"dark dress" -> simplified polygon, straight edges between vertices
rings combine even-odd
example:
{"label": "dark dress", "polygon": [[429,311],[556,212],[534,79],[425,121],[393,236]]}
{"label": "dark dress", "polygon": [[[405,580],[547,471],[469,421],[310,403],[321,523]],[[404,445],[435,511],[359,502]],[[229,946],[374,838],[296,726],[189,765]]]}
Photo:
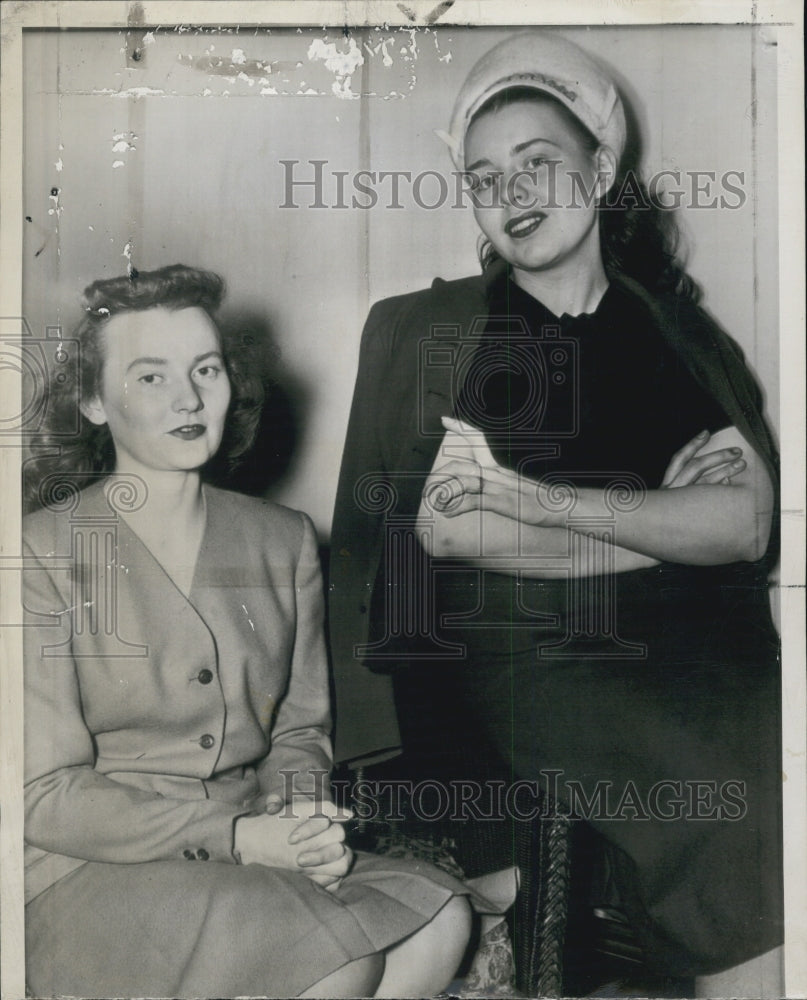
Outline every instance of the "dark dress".
{"label": "dark dress", "polygon": [[[736,964],[781,942],[780,779],[778,640],[770,617],[765,566],[747,563],[708,567],[664,563],[649,569],[577,579],[532,579],[462,568],[436,574],[436,620],[442,623],[441,638],[466,644],[460,684],[471,715],[518,779],[538,780],[607,839],[623,905],[656,967],[684,976]],[[612,284],[593,315],[557,318],[503,275],[490,289],[490,314],[454,413],[485,431],[496,460],[527,475],[606,489],[619,482],[613,503],[639,503],[643,489],[657,489],[672,454],[702,430],[716,431],[732,423],[720,405],[701,387],[624,288]]]}
{"label": "dark dress", "polygon": [[[518,293],[500,260],[476,275],[376,302],[366,322],[333,519],[329,589],[329,617],[337,708],[336,759],[368,763],[418,743],[430,778],[441,768],[430,739],[441,730],[450,749],[490,761],[500,778],[501,767],[482,739],[496,743],[507,776],[546,781],[549,770],[559,771],[557,793],[608,840],[622,902],[655,970],[683,976],[717,971],[778,945],[782,939],[778,642],[770,617],[767,575],[777,555],[777,525],[762,561],[715,567],[672,565],[563,583],[513,578],[425,560],[417,541],[420,496],[445,434],[440,418],[453,411],[482,424],[491,405],[487,432],[501,461],[529,460],[528,470],[604,487],[620,473],[610,501],[629,505],[657,483],[673,452],[704,427],[735,426],[760,456],[776,489],[777,453],[763,414],[763,398],[737,344],[691,299],[649,291],[627,276],[618,275],[592,318],[556,319],[542,341],[573,337],[583,365],[571,368],[568,353],[518,354],[528,370],[544,357],[534,391],[576,371],[578,392],[544,413],[548,395],[516,399],[516,378],[494,393],[501,359],[481,366],[475,355],[497,340],[492,316],[514,314]],[[526,325],[516,344],[539,332],[545,319],[532,299],[520,299]],[[437,620],[456,610],[472,619],[448,625]],[[608,780],[613,784],[605,808],[597,804]],[[463,778],[481,775],[463,762]]]}

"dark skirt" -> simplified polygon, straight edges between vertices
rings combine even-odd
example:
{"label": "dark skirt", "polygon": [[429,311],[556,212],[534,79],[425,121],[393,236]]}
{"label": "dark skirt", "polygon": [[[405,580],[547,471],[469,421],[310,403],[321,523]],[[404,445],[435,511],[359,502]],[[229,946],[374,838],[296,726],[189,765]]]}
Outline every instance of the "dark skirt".
{"label": "dark skirt", "polygon": [[[490,573],[475,582],[485,592],[482,607],[470,620],[443,629],[444,638],[466,643],[461,685],[469,713],[518,780],[537,781],[605,837],[622,902],[653,966],[661,972],[682,976],[707,973],[735,965],[782,943],[781,764],[778,640],[771,621],[766,583],[754,566],[703,568],[664,565],[614,577],[615,592],[606,592],[604,581],[522,581]],[[459,573],[448,575],[438,597],[441,614],[462,614],[471,582]]]}
{"label": "dark skirt", "polygon": [[358,853],[352,871],[334,892],[327,891],[302,874],[262,866],[168,861],[126,865],[87,863],[49,888],[26,906],[26,967],[29,992],[35,997],[224,997],[247,996],[293,997],[352,960],[383,950],[422,928],[456,894],[470,894],[473,902],[483,905],[464,884],[426,863]]}

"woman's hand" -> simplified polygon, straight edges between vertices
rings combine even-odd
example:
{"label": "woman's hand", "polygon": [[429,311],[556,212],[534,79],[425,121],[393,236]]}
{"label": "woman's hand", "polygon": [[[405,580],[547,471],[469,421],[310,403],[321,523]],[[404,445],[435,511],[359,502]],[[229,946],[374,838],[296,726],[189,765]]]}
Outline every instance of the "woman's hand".
{"label": "woman's hand", "polygon": [[744,471],[748,465],[742,457],[742,449],[738,447],[727,447],[703,454],[699,454],[711,438],[709,432],[704,430],[673,455],[662,480],[661,488],[669,489],[692,485],[713,485],[717,484],[730,485],[733,477]]}
{"label": "woman's hand", "polygon": [[[318,800],[306,795],[295,796],[288,804],[280,795],[269,795],[265,801],[266,813],[262,816],[240,818],[236,824],[236,849],[243,863],[259,863],[272,867],[282,867],[297,870],[325,888],[335,889],[352,865],[353,853],[344,843],[345,835],[343,824],[353,816],[349,811],[341,810],[330,800]],[[254,824],[251,820],[268,820],[270,823]]]}
{"label": "woman's hand", "polygon": [[443,417],[442,422],[447,432],[441,451],[449,460],[430,474],[422,491],[425,503],[438,513],[449,518],[474,510],[486,510],[525,524],[539,525],[548,521],[552,505],[541,502],[544,489],[537,483],[499,465],[491,453],[483,432],[455,418]]}
{"label": "woman's hand", "polygon": [[295,796],[292,803],[294,815],[301,820],[289,837],[290,843],[303,847],[297,858],[297,863],[308,877],[327,889],[334,890],[348,872],[353,863],[353,851],[344,844],[345,836],[344,824],[354,817],[352,812],[340,808],[330,800],[316,800],[309,796]]}
{"label": "woman's hand", "polygon": [[[344,843],[345,837],[344,823],[320,816],[313,816],[299,825],[292,834],[290,839],[296,845],[301,845],[303,849],[297,856],[297,863],[307,876],[324,887],[331,890],[335,889],[349,870],[353,861],[353,851]],[[328,823],[328,827],[322,828],[324,822]]]}
{"label": "woman's hand", "polygon": [[289,843],[289,837],[296,825],[279,814],[263,814],[243,816],[236,820],[234,831],[234,849],[243,864],[257,863],[265,866],[298,870],[297,857],[300,851],[296,845]]}

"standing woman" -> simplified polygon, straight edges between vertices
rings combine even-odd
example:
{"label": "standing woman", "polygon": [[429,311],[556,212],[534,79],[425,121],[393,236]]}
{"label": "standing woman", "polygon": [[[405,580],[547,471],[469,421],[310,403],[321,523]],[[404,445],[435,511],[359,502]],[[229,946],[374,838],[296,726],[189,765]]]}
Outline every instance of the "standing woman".
{"label": "standing woman", "polygon": [[430,866],[351,854],[330,795],[329,689],[322,626],[321,583],[314,529],[305,514],[202,484],[202,471],[221,448],[232,459],[249,448],[263,396],[248,357],[222,335],[213,318],[224,288],[215,274],[179,266],[93,283],[85,292],[86,313],[49,386],[48,453],[35,464],[38,510],[25,518],[25,826],[27,982],[33,996],[425,996],[440,990],[451,980],[467,942],[469,913],[463,885]]}
{"label": "standing woman", "polygon": [[[778,643],[770,615],[766,577],[776,555],[776,456],[757,387],[737,347],[696,304],[692,283],[675,259],[674,236],[638,181],[621,99],[608,73],[581,49],[556,35],[532,31],[510,37],[483,56],[469,74],[455,105],[450,134],[455,165],[467,175],[483,240],[482,274],[376,304],[367,322],[335,513],[332,627],[339,711],[347,715],[360,696],[353,649],[365,633],[390,656],[389,592],[411,580],[432,590],[417,600],[435,615],[398,644],[400,662],[422,641],[464,644],[457,694],[516,778],[546,782],[549,771],[561,775],[553,792],[578,809],[604,838],[622,905],[655,971],[683,977],[726,973],[699,983],[707,995],[778,995],[782,936]],[[407,516],[434,569],[391,581],[386,574],[383,519],[361,488],[369,476],[394,485],[398,524]],[[440,364],[429,363],[422,344],[431,342],[442,349]],[[440,330],[459,330],[459,339],[434,339]]]}

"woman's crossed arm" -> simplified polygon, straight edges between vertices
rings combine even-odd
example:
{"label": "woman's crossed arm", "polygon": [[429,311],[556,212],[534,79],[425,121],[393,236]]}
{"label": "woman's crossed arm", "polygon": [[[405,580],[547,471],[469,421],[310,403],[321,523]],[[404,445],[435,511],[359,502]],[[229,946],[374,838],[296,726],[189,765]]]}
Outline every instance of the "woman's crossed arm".
{"label": "woman's crossed arm", "polygon": [[773,486],[761,458],[735,427],[697,437],[672,457],[661,488],[644,492],[630,510],[614,509],[604,489],[547,486],[497,465],[480,431],[445,417],[447,433],[441,452],[424,488],[418,524],[430,527],[424,534],[424,546],[436,557],[451,558],[503,572],[543,578],[569,575],[570,540],[577,522],[588,537],[584,559],[576,559],[570,572],[581,576],[648,567],[660,561],[708,565],[759,559],[767,547],[773,506]]}

